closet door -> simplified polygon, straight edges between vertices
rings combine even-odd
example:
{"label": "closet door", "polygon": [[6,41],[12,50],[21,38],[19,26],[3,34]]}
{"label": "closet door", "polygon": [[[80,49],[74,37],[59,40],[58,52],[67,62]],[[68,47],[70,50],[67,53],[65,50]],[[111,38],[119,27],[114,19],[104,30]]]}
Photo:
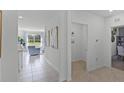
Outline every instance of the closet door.
{"label": "closet door", "polygon": [[2,11],[0,9],[0,58],[1,56],[1,50],[2,46],[1,48],[2,38]]}

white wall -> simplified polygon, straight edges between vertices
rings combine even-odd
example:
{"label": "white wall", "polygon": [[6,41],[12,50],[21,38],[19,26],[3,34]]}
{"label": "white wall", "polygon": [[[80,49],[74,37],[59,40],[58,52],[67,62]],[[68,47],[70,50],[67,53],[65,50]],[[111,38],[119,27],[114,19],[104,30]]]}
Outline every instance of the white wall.
{"label": "white wall", "polygon": [[70,49],[71,45],[71,34],[72,30],[71,32],[72,27],[72,23],[71,16],[72,18],[71,13],[71,11],[67,11],[67,33],[66,31],[67,35],[67,53],[66,51],[67,57],[67,80],[70,81],[72,77],[70,76],[72,76],[71,73],[72,75],[71,70],[72,72],[71,65],[72,67],[71,63],[72,65],[71,52],[71,47]]}
{"label": "white wall", "polygon": [[83,48],[84,46],[82,53],[83,51],[82,55],[83,53],[83,59],[86,63],[87,62],[87,58],[88,46],[88,26],[89,25],[83,24],[83,41],[82,39],[83,43]]}
{"label": "white wall", "polygon": [[17,81],[18,69],[18,57],[17,46],[16,42],[17,44],[17,33],[18,29],[17,18],[18,20],[17,15],[17,11],[3,11],[3,26],[2,41],[2,61],[1,65],[2,69],[2,81],[6,81],[10,82]]}
{"label": "white wall", "polygon": [[66,55],[67,51],[66,53],[67,48],[67,44],[66,42],[67,38],[66,40],[67,36],[66,37],[67,30],[66,28],[67,24],[67,20],[66,18],[67,16],[65,11],[56,11],[58,12],[52,15],[48,17],[51,17],[49,18],[48,23],[46,27],[46,31],[50,30],[51,29],[56,26],[59,26],[59,30],[58,35],[59,39],[58,37],[59,44],[58,45],[58,49],[55,49],[50,47],[46,47],[45,50],[45,56],[49,61],[52,66],[59,72],[60,80],[61,81],[63,81],[67,79],[67,58],[66,60],[67,56],[66,57],[67,53]]}
{"label": "white wall", "polygon": [[18,35],[22,37],[23,37],[23,30],[18,28]]}
{"label": "white wall", "polygon": [[111,61],[112,49],[111,36],[111,27],[120,26],[124,26],[124,14],[122,13],[123,14],[119,14],[111,17],[105,18],[105,33],[106,35],[105,34],[106,38],[105,46],[106,44],[105,49],[105,54],[106,52],[105,59],[106,57],[105,61],[105,65],[109,67],[111,67]]}
{"label": "white wall", "polygon": [[59,24],[60,28],[60,61],[61,59],[60,66],[60,81],[68,80],[67,79],[67,72],[68,74],[67,66],[68,68],[67,63],[67,11],[61,11],[59,15],[60,17],[59,18],[60,26]]}
{"label": "white wall", "polygon": [[[46,45],[45,52],[45,56],[50,62],[53,67],[59,72],[59,69],[60,65],[59,67],[60,63],[60,41],[59,44],[59,48],[57,49],[47,46]],[[51,30],[53,27],[58,26],[59,26],[59,22],[58,15],[51,15],[48,17],[53,16],[55,16],[48,20],[49,22],[49,24],[47,24],[46,29],[46,31]],[[58,33],[59,35],[59,42],[60,40],[60,29]]]}
{"label": "white wall", "polygon": [[72,41],[74,41],[74,44],[73,42],[71,47],[72,53],[72,62],[81,60],[86,61],[86,51],[87,39],[86,41],[87,35],[86,37],[87,33],[86,35],[86,29],[83,28],[85,28],[83,24],[73,23],[72,24],[72,32],[74,32],[74,36],[72,36]]}
{"label": "white wall", "polygon": [[[87,57],[88,57],[87,62],[87,70],[89,71],[93,70],[97,68],[103,67],[104,65],[104,61],[105,57],[104,54],[105,56],[104,51],[105,50],[104,47],[105,38],[104,23],[104,18],[93,14],[88,13],[84,11],[72,11],[71,15],[72,17],[72,21],[75,22],[83,24],[87,24],[88,26],[88,50],[87,54],[88,52]],[[99,40],[98,41],[98,42],[95,41]]]}

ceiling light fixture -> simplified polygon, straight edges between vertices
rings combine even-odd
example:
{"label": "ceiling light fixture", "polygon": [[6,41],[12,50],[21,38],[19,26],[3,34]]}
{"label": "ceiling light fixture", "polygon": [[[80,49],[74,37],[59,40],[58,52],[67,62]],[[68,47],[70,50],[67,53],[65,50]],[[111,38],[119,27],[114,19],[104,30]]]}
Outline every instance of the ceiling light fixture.
{"label": "ceiling light fixture", "polygon": [[23,16],[18,16],[18,19],[23,19]]}
{"label": "ceiling light fixture", "polygon": [[109,14],[111,15],[113,11],[114,10],[109,10]]}
{"label": "ceiling light fixture", "polygon": [[114,10],[109,10],[109,12],[112,12]]}
{"label": "ceiling light fixture", "polygon": [[113,10],[109,10],[109,13],[112,14]]}

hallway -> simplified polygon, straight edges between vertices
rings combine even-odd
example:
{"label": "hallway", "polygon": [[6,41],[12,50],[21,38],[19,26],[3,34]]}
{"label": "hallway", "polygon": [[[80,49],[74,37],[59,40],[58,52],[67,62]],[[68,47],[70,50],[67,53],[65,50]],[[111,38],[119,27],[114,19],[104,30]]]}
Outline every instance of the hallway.
{"label": "hallway", "polygon": [[24,56],[23,68],[22,70],[19,74],[19,80],[17,81],[22,82],[57,82],[58,80],[58,76],[59,78],[58,72],[53,69],[46,61],[44,57],[44,55],[31,56],[30,58],[30,55],[26,52],[25,51]]}

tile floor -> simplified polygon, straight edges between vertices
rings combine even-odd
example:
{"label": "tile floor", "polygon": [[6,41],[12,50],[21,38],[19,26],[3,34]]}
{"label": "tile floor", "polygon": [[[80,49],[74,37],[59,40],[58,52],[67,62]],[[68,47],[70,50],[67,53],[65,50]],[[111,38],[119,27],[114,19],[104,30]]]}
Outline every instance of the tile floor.
{"label": "tile floor", "polygon": [[24,54],[23,68],[19,74],[19,78],[18,81],[21,82],[57,82],[59,77],[58,72],[53,69],[46,61],[43,55],[31,56],[30,58],[30,56],[26,51]]}
{"label": "tile floor", "polygon": [[124,71],[113,68],[109,68],[105,67],[99,69],[93,70],[95,71],[87,72],[86,69],[86,63],[82,61],[76,61],[78,62],[73,62],[72,65],[72,78],[71,82],[124,82]]}
{"label": "tile floor", "polygon": [[[25,62],[23,64],[23,68],[21,72],[19,74],[19,82],[57,82],[58,80],[59,75],[58,74],[45,60],[43,55],[34,56],[30,57],[27,53],[24,58],[25,58]],[[119,69],[103,67],[104,68],[97,69],[93,71],[89,72],[86,71],[86,62],[80,61],[76,61],[78,62],[73,62],[72,65],[72,78],[71,82],[124,82],[124,72],[123,70],[119,70]]]}

